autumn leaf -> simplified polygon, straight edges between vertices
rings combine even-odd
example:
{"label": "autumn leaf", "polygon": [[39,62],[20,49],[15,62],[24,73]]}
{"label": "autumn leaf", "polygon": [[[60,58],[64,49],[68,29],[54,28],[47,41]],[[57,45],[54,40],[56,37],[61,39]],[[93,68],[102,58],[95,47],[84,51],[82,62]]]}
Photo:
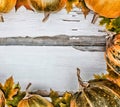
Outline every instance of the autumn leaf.
{"label": "autumn leaf", "polygon": [[86,19],[87,14],[88,15],[90,11],[90,9],[88,9],[84,1],[85,0],[80,0],[80,1],[76,3],[76,7],[81,9]]}
{"label": "autumn leaf", "polygon": [[66,9],[68,13],[72,10],[74,5],[80,1],[78,0],[67,0],[66,5]]}
{"label": "autumn leaf", "polygon": [[16,12],[21,6],[24,6],[26,9],[34,11],[31,7],[28,1],[29,0],[17,0],[15,7]]}
{"label": "autumn leaf", "polygon": [[26,93],[25,92],[21,92],[20,90],[21,88],[19,83],[15,84],[14,81],[13,77],[12,76],[7,79],[6,80],[4,84],[1,84],[0,82],[0,89],[4,92],[7,106],[10,107],[17,107],[18,102],[24,97]]}
{"label": "autumn leaf", "polygon": [[101,25],[105,25],[106,29],[109,31],[117,33],[120,33],[120,17],[116,18],[109,18],[101,17],[100,24]]}
{"label": "autumn leaf", "polygon": [[70,101],[72,97],[72,94],[68,92],[65,92],[61,98],[58,94],[58,92],[51,90],[50,93],[50,97],[52,101],[52,103],[54,106],[55,107],[70,107]]}
{"label": "autumn leaf", "polygon": [[101,75],[97,74],[94,74],[94,78],[97,79],[107,79],[113,82],[119,86],[120,86],[120,76],[117,74],[107,65],[107,72],[109,73],[104,74],[102,73]]}
{"label": "autumn leaf", "polygon": [[21,100],[25,97],[26,93],[24,92],[20,92],[20,91],[16,94],[18,95],[13,96],[13,99],[11,100],[7,100],[6,103],[8,106],[9,107],[17,107],[18,104],[20,100]]}
{"label": "autumn leaf", "polygon": [[103,74],[94,74],[94,78],[97,79],[106,79],[106,76],[108,75],[101,73]]}
{"label": "autumn leaf", "polygon": [[15,84],[12,76],[11,77],[7,79],[3,86],[1,87],[5,94],[5,98],[9,100],[11,100],[14,95],[16,95],[19,90],[20,90],[19,83],[17,84]]}
{"label": "autumn leaf", "polygon": [[54,106],[55,107],[59,107],[59,103],[62,101],[60,101],[61,99],[59,97],[58,92],[55,91],[51,89],[50,91],[50,95],[49,95],[52,101],[52,103]]}

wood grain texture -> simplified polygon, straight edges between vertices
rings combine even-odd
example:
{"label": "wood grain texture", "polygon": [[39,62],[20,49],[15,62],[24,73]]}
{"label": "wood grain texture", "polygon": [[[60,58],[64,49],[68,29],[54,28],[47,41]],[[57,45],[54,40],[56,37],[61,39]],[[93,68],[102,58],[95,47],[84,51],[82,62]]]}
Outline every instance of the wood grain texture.
{"label": "wood grain texture", "polygon": [[106,67],[104,57],[104,52],[89,52],[85,51],[85,52],[74,49],[72,46],[0,46],[0,81],[5,81],[5,79],[11,76],[13,76],[16,82],[20,81],[19,82],[23,90],[24,89],[25,89],[28,83],[31,81],[32,85],[29,89],[34,91],[39,89],[42,90],[48,90],[51,88],[58,91],[73,90],[77,90],[78,88],[78,84],[76,72],[76,68],[80,68],[81,70],[81,76],[84,82],[85,81],[86,81],[93,78],[93,74],[98,74],[105,73],[106,71]]}
{"label": "wood grain texture", "polygon": [[85,51],[104,51],[105,49],[105,36],[74,36],[62,35],[58,35],[56,36],[51,37],[47,36],[33,37],[12,37],[0,38],[0,45],[18,45],[33,46],[72,46],[77,49]]}
{"label": "wood grain texture", "polygon": [[76,69],[78,66],[81,70],[81,76],[84,81],[88,80],[93,78],[93,74],[97,73],[98,74],[106,72],[106,67],[104,59],[105,41],[106,32],[98,32],[100,31],[104,31],[104,27],[99,26],[99,23],[92,24],[91,21],[93,15],[91,12],[85,19],[80,10],[75,8],[68,14],[65,9],[55,14],[51,14],[47,22],[42,24],[42,19],[44,16],[44,14],[30,11],[28,11],[23,7],[16,12],[13,10],[9,13],[3,15],[5,22],[0,24],[0,82],[4,82],[5,79],[12,75],[14,77],[15,81],[19,82],[23,90],[24,90],[29,82],[32,82],[31,90],[39,94],[37,90],[47,90],[44,96],[48,96],[48,91],[51,88],[60,92],[65,91],[74,90],[78,90],[78,84],[76,76]]}

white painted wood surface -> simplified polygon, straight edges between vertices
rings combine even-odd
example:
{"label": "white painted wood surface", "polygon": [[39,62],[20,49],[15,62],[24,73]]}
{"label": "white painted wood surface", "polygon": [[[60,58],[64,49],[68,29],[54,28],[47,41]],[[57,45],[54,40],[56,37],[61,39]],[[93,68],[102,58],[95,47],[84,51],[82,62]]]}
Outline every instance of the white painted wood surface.
{"label": "white painted wood surface", "polygon": [[[4,23],[0,23],[0,38],[1,36],[3,37],[20,36],[41,36],[52,36],[61,34],[72,35],[77,35],[75,36],[82,35],[87,35],[85,36],[94,35],[104,35],[105,33],[98,32],[98,30],[102,30],[105,28],[98,26],[98,23],[94,24],[91,24],[91,19],[92,21],[93,14],[88,15],[86,19],[84,18],[83,14],[81,14],[80,10],[75,8],[73,11],[68,14],[67,14],[66,10],[63,9],[63,10],[55,14],[51,14],[47,22],[46,23],[42,23],[42,19],[44,16],[44,14],[42,13],[40,14],[35,12],[29,11],[24,8],[20,8],[16,13],[14,10],[14,9],[9,13],[4,15],[5,22]],[[75,20],[73,21],[64,21],[66,20]],[[76,20],[80,20],[78,21],[76,23]]]}
{"label": "white painted wood surface", "polygon": [[[0,46],[0,81],[3,81],[2,82],[7,78],[12,75],[17,83],[18,80],[24,89],[29,82],[33,84],[31,88],[34,90],[41,89],[49,90],[51,88],[59,91],[72,90],[77,90],[78,87],[76,75],[76,69],[78,66],[81,70],[81,75],[83,79],[84,80],[88,80],[92,78],[94,73],[99,73],[106,72],[106,67],[104,59],[104,52],[83,52],[75,49],[70,46],[65,47],[59,46],[4,46]],[[67,14],[65,10],[63,10],[56,14],[52,14],[49,19],[46,23],[42,23],[41,21],[43,17],[43,14],[34,13],[30,11],[28,11],[23,8],[22,8],[17,12],[15,14],[14,9],[9,13],[4,15],[5,21],[4,23],[0,23],[0,37],[6,37],[29,36],[33,37],[42,36],[52,36],[62,34],[72,35],[77,36],[84,35],[88,36],[90,35],[99,36],[97,35],[102,36],[106,34],[98,31],[98,30],[102,30],[105,28],[98,26],[98,22],[94,25],[90,23],[93,15],[92,14],[88,15],[86,19],[83,18],[85,17],[79,13],[81,12],[77,9],[72,10],[74,11]],[[66,19],[69,20],[78,20],[77,22],[75,21],[65,21]]]}

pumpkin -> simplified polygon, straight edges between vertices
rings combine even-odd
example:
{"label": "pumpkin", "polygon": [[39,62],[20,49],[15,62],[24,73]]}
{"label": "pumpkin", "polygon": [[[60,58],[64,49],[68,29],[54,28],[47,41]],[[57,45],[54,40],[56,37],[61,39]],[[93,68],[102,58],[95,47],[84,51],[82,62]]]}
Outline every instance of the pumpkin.
{"label": "pumpkin", "polygon": [[109,38],[107,41],[107,45],[105,55],[106,62],[109,67],[116,73],[119,75],[120,75],[120,34],[118,34],[114,35],[114,36]]}
{"label": "pumpkin", "polygon": [[[0,0],[0,13],[7,13],[11,11],[15,5],[17,0]],[[4,22],[3,16],[2,15],[0,20],[3,22]]]}
{"label": "pumpkin", "polygon": [[5,97],[3,92],[2,91],[1,89],[0,92],[0,107],[5,107]]}
{"label": "pumpkin", "polygon": [[45,19],[44,17],[43,22],[45,22],[48,18],[51,12],[58,12],[59,11],[65,6],[66,0],[30,0],[30,2],[33,8],[38,12],[44,11]]}
{"label": "pumpkin", "polygon": [[[75,93],[72,98],[70,103],[70,107],[120,107],[120,87],[116,84],[111,81],[110,81],[106,79],[95,79],[88,81],[88,84],[86,85],[81,82],[80,84],[82,85],[82,89]],[[77,79],[80,81],[81,81],[81,79]]]}
{"label": "pumpkin", "polygon": [[34,95],[36,94],[32,95],[29,95],[27,96],[19,102],[17,107],[53,107],[53,105],[46,99],[39,95]]}
{"label": "pumpkin", "polygon": [[112,81],[118,85],[120,86],[120,34],[116,34],[114,35],[109,37],[106,42],[106,46],[105,57],[107,68],[107,70],[109,74],[105,76],[107,77],[106,78]]}
{"label": "pumpkin", "polygon": [[120,16],[120,0],[84,0],[86,4],[87,7],[97,13],[101,16],[103,16],[107,18],[116,18]]}
{"label": "pumpkin", "polygon": [[0,0],[0,13],[8,13],[12,8],[13,10],[13,8],[15,5],[17,0]]}
{"label": "pumpkin", "polygon": [[52,103],[48,101],[48,100],[41,96],[36,94],[29,94],[28,90],[31,84],[32,83],[29,83],[26,89],[26,96],[21,100],[19,102],[17,107],[53,107]]}
{"label": "pumpkin", "polygon": [[[64,7],[67,0],[24,0],[28,2],[25,3],[28,4],[30,7],[31,5],[31,8],[38,12],[44,12],[45,18],[44,16],[43,22],[45,22],[48,18],[50,14],[50,13],[54,12],[58,12],[59,11]],[[16,9],[18,9],[18,7],[21,7],[17,5],[16,4]],[[21,1],[23,0],[18,0]]]}

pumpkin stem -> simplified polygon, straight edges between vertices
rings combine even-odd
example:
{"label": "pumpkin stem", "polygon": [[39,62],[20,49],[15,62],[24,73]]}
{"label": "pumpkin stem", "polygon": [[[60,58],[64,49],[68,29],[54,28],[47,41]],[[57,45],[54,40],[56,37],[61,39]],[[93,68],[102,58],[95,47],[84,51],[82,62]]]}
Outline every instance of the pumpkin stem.
{"label": "pumpkin stem", "polygon": [[79,85],[80,86],[84,87],[82,88],[88,87],[88,84],[83,82],[81,77],[80,76],[80,70],[81,69],[77,68],[77,74]]}
{"label": "pumpkin stem", "polygon": [[28,92],[30,85],[31,87],[32,83],[29,83],[26,88],[26,98],[29,94],[29,90]]}
{"label": "pumpkin stem", "polygon": [[96,13],[95,12],[92,20],[91,23],[95,24],[97,20],[99,17],[100,16]]}
{"label": "pumpkin stem", "polygon": [[4,19],[2,15],[0,15],[0,22],[4,22]]}
{"label": "pumpkin stem", "polygon": [[44,12],[44,17],[42,21],[42,22],[46,22],[48,19],[50,15],[50,12]]}

